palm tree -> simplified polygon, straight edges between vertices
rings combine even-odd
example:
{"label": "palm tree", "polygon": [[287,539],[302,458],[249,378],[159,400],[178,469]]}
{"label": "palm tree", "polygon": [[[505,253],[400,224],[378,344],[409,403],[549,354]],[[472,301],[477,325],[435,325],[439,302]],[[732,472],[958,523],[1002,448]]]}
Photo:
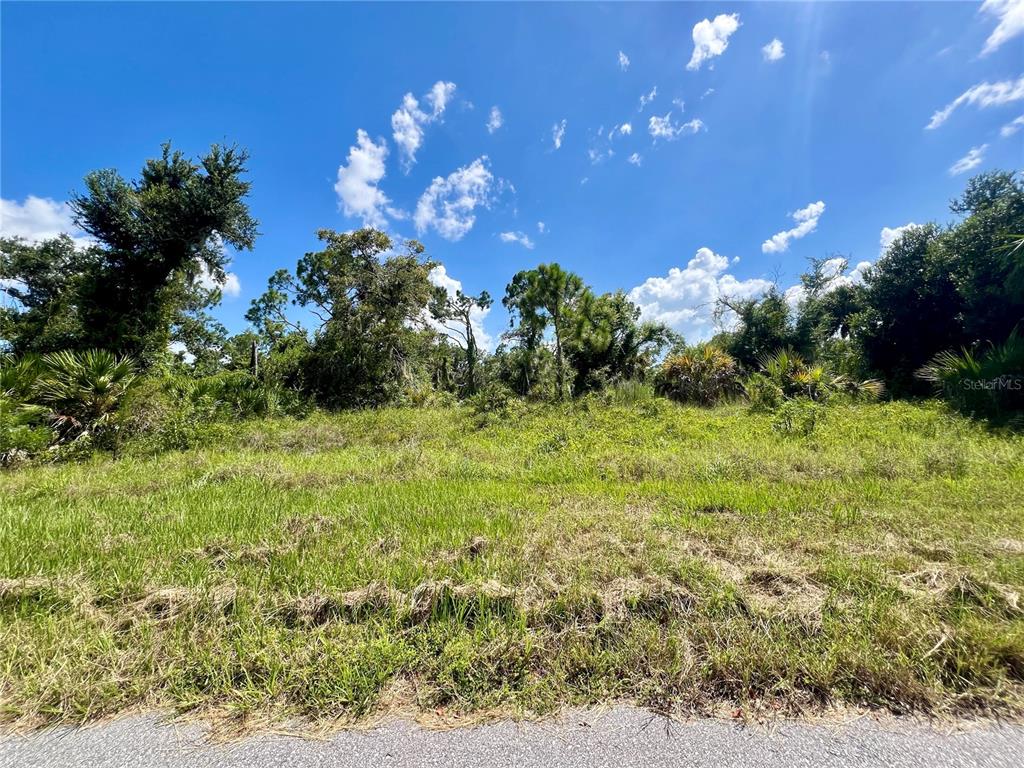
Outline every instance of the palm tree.
{"label": "palm tree", "polygon": [[136,378],[136,366],[130,358],[117,356],[105,350],[70,351],[65,350],[43,356],[41,360],[42,371],[35,387],[37,401],[50,409],[55,427],[66,436],[71,435],[77,436],[104,423],[115,410],[124,394]]}

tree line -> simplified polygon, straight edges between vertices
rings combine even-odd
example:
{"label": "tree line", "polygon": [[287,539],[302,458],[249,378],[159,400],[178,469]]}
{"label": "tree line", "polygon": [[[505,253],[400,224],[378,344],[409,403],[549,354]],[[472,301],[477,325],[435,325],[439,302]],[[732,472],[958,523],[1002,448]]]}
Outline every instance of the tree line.
{"label": "tree line", "polygon": [[293,270],[279,269],[245,315],[250,328],[232,336],[209,312],[220,301],[227,260],[225,245],[241,252],[253,249],[259,228],[248,207],[247,152],[215,145],[204,156],[191,160],[168,145],[131,181],[110,170],[92,172],[70,202],[75,224],[93,243],[80,248],[66,235],[38,243],[9,238],[0,240],[0,285],[7,298],[0,310],[0,341],[9,362],[39,355],[101,349],[130,360],[138,372],[197,379],[235,373],[330,409],[428,402],[437,397],[472,398],[497,389],[524,397],[563,400],[624,382],[649,382],[682,400],[713,401],[701,388],[721,379],[721,392],[741,391],[748,376],[765,373],[768,359],[786,352],[809,372],[818,369],[851,381],[877,380],[894,397],[926,395],[950,383],[949,370],[968,358],[998,376],[1022,375],[1019,329],[1024,311],[1024,183],[1018,173],[998,171],[975,176],[950,207],[956,218],[949,225],[929,224],[904,230],[858,283],[841,278],[847,262],[841,256],[813,260],[802,277],[799,302],[776,287],[753,299],[720,298],[716,311],[725,328],[708,343],[689,347],[681,336],[662,324],[647,322],[623,291],[597,294],[580,277],[552,262],[516,273],[500,298],[511,322],[493,353],[481,348],[473,319],[494,302],[489,294],[450,293],[429,279],[437,263],[416,240],[399,243],[372,227],[345,233],[321,229],[319,249],[300,256]]}

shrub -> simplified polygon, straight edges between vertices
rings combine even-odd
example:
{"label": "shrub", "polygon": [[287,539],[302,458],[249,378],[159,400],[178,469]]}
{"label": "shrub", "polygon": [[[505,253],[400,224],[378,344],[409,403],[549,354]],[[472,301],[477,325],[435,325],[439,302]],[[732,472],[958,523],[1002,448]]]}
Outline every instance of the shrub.
{"label": "shrub", "polygon": [[791,350],[785,348],[772,355],[764,355],[759,358],[761,371],[750,376],[744,383],[744,390],[754,410],[774,410],[793,400],[802,399],[817,403],[826,403],[835,396],[846,395],[851,397],[877,399],[884,391],[880,382],[873,380],[858,381],[842,376],[830,375],[823,366],[808,364],[802,357]]}
{"label": "shrub", "polygon": [[660,389],[670,398],[682,402],[711,405],[740,392],[739,367],[731,356],[712,345],[706,344],[693,347],[669,356],[662,364],[659,374]]}
{"label": "shrub", "polygon": [[51,420],[63,441],[77,438],[107,425],[124,395],[136,378],[136,365],[129,357],[119,357],[105,350],[92,350],[78,351],[64,350],[46,355],[41,359],[41,371],[35,385],[34,400],[49,409]]}
{"label": "shrub", "polygon": [[918,377],[933,384],[940,395],[953,407],[966,415],[998,421],[1020,420],[1024,412],[1024,337],[1015,329],[1004,344],[994,345],[980,354],[964,349],[959,353],[948,351],[941,352],[917,372]]}

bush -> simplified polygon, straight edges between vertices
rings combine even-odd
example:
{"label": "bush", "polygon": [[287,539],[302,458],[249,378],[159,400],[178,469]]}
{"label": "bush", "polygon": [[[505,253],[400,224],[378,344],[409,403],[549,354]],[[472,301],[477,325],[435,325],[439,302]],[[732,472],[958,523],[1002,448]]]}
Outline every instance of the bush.
{"label": "bush", "polygon": [[965,415],[1001,422],[1024,419],[1024,337],[1015,329],[1004,344],[992,346],[980,355],[965,349],[958,353],[947,351],[940,353],[918,371],[919,378],[932,383],[939,394],[953,407]]}
{"label": "bush", "polygon": [[690,348],[666,358],[659,371],[659,388],[669,397],[677,401],[709,406],[740,392],[739,367],[733,358],[713,345],[706,344]]}
{"label": "bush", "polygon": [[785,400],[775,411],[775,417],[772,422],[772,429],[788,435],[795,435],[807,437],[812,433],[819,422],[824,418],[826,411],[822,403],[805,397],[799,397]]}
{"label": "bush", "polygon": [[881,383],[874,380],[857,381],[841,375],[836,376],[829,374],[823,366],[809,364],[799,355],[788,349],[760,357],[761,372],[749,376],[742,386],[754,410],[773,411],[794,400],[800,399],[823,404],[840,395],[856,398],[878,399],[884,391]]}

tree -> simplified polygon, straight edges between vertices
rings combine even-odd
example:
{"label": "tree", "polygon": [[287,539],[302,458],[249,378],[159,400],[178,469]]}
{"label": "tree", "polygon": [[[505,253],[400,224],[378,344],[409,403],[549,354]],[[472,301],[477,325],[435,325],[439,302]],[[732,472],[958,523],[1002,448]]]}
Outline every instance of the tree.
{"label": "tree", "polygon": [[915,378],[915,372],[939,351],[963,343],[962,314],[964,306],[953,279],[949,252],[940,246],[941,231],[934,223],[905,230],[890,246],[881,259],[865,272],[864,309],[853,318],[853,333],[864,354],[866,365],[885,379],[889,390],[898,395],[925,392],[923,384]]}
{"label": "tree", "polygon": [[413,239],[405,243],[405,252],[382,257],[393,250],[392,240],[384,233],[369,227],[349,233],[320,230],[317,237],[327,245],[321,250],[305,254],[298,263],[295,275],[281,269],[270,278],[267,292],[253,302],[247,317],[255,326],[277,335],[278,343],[297,335],[309,338],[300,325],[287,318],[287,304],[300,306],[315,320],[304,365],[304,383],[322,404],[331,407],[370,406],[392,401],[414,377],[425,320],[424,313],[433,292],[428,276],[435,263],[421,258],[425,248]]}
{"label": "tree", "polygon": [[790,308],[784,296],[774,286],[760,299],[734,299],[726,297],[719,298],[715,313],[719,320],[729,312],[735,315],[735,329],[717,335],[712,342],[747,370],[756,370],[759,358],[764,355],[770,355],[782,349],[795,348],[802,350],[803,346],[792,321]]}
{"label": "tree", "polygon": [[98,258],[83,272],[76,299],[84,336],[76,346],[93,346],[119,350],[150,362],[165,352],[181,296],[182,283],[193,283],[204,270],[217,281],[224,281],[227,259],[225,244],[240,250],[252,249],[257,235],[257,223],[251,216],[245,201],[251,186],[245,179],[247,155],[244,150],[213,145],[207,155],[195,163],[165,143],[160,157],[146,161],[139,181],[128,182],[112,169],[93,172],[85,178],[87,193],[74,196],[70,202],[76,225],[99,243]]}
{"label": "tree", "polygon": [[462,386],[463,391],[468,394],[475,394],[478,385],[477,374],[478,348],[472,322],[474,312],[488,309],[493,304],[490,295],[485,291],[476,296],[467,295],[458,289],[453,297],[443,286],[434,286],[428,308],[432,318],[443,326],[450,340],[463,350],[465,357],[465,379]]}
{"label": "tree", "polygon": [[84,334],[79,308],[78,297],[84,276],[97,268],[100,256],[97,248],[78,249],[70,237],[63,235],[36,245],[16,238],[0,238],[0,294],[5,298],[0,307],[0,342],[14,354],[41,353],[67,348],[79,348]]}
{"label": "tree", "polygon": [[580,277],[574,273],[565,271],[556,263],[539,265],[536,269],[519,271],[507,286],[503,304],[509,310],[513,324],[517,315],[525,338],[535,345],[548,326],[552,327],[555,344],[556,378],[559,399],[564,397],[566,388],[563,343],[573,311],[588,291]]}
{"label": "tree", "polygon": [[622,290],[597,296],[588,290],[583,293],[572,315],[565,344],[565,353],[574,371],[574,392],[578,394],[586,390],[595,388],[608,381],[640,378],[644,376],[656,357],[671,341],[672,335],[669,329],[661,324],[640,322],[640,309],[628,299]]}

